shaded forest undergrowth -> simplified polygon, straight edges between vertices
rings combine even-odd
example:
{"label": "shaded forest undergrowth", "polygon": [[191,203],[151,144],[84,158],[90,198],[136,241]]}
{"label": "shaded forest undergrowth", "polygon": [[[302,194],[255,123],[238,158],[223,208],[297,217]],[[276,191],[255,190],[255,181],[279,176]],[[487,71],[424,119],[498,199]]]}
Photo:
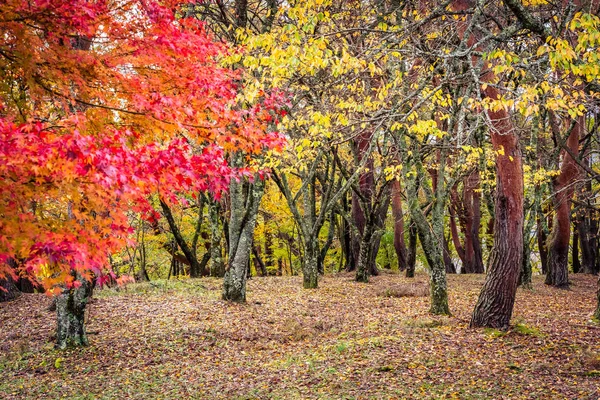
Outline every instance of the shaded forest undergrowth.
{"label": "shaded forest undergrowth", "polygon": [[370,284],[355,284],[351,275],[325,276],[320,289],[312,291],[301,290],[301,277],[252,278],[248,286],[248,305],[229,304],[220,300],[221,281],[212,278],[138,284],[120,290],[110,289],[97,291],[89,310],[90,347],[63,352],[54,350],[55,314],[46,310],[51,300],[39,301],[44,295],[24,295],[15,301],[0,305],[0,398],[221,398],[539,398],[597,398],[600,394],[600,326],[588,323],[594,307],[595,276],[572,275],[572,290],[565,291],[545,286],[541,277],[535,277],[533,291],[519,289],[510,332],[468,329],[468,322],[485,276],[449,276],[450,301],[453,317],[439,318],[428,315],[427,276],[421,275],[410,281],[398,275],[386,274],[373,278]]}

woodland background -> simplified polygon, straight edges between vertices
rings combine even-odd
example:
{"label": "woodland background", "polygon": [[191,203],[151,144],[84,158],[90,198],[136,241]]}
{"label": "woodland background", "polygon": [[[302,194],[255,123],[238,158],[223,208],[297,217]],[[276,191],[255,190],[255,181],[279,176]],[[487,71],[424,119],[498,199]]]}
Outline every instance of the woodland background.
{"label": "woodland background", "polygon": [[[2,371],[12,377],[0,387],[9,397],[55,395],[62,389],[76,397],[125,396],[295,397],[548,397],[596,397],[600,364],[596,335],[600,318],[598,190],[600,35],[599,3],[592,1],[326,1],[44,1],[7,0],[0,7],[0,160],[0,298],[2,303]],[[86,376],[99,378],[95,384],[67,381]],[[146,382],[139,371],[149,369],[155,378]]]}

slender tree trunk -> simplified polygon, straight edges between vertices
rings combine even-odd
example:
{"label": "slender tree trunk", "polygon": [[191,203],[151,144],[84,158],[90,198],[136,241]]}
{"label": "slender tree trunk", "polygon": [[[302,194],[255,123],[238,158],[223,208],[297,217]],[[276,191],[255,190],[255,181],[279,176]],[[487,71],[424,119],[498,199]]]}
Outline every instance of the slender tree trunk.
{"label": "slender tree trunk", "polygon": [[[548,269],[545,283],[560,288],[568,288],[569,284],[568,277],[568,253],[570,240],[571,222],[571,201],[574,191],[574,183],[578,174],[578,167],[576,161],[565,151],[562,152],[563,157],[560,174],[553,182],[554,190],[553,203],[555,211],[553,224],[548,247]],[[573,154],[578,155],[579,139],[584,128],[584,117],[578,117],[575,124],[567,140],[567,146]],[[555,125],[556,123],[551,116],[551,124]],[[554,129],[558,132],[558,127]]]}
{"label": "slender tree trunk", "polygon": [[[375,188],[374,165],[372,156],[368,152],[369,145],[373,132],[367,131],[355,138],[354,149],[356,162],[359,163],[367,156],[366,172],[361,173],[358,183],[358,188],[363,198],[372,203],[375,193]],[[352,196],[352,217],[358,231],[353,235],[352,252],[354,259],[354,264],[358,269],[358,261],[361,250],[360,246],[363,241],[362,237],[368,224],[376,223],[375,219],[366,214],[370,210],[363,210],[359,196],[359,194],[353,191]],[[368,227],[373,231],[373,227]],[[368,249],[366,254],[370,254]]]}
{"label": "slender tree trunk", "polygon": [[[596,233],[597,234],[597,214],[592,208],[591,200],[593,197],[591,179],[584,185],[581,197],[581,201],[586,202],[589,207],[589,210],[582,210],[576,222],[576,230],[579,235],[579,243],[581,247],[581,264],[582,272],[588,274],[594,274],[598,273],[596,262],[598,250]],[[588,158],[585,162],[589,163]]]}
{"label": "slender tree trunk", "polygon": [[596,321],[600,321],[600,278],[599,278],[597,286],[597,306],[595,311],[593,317]]}
{"label": "slender tree trunk", "polygon": [[333,242],[335,234],[335,211],[333,208],[330,214],[329,221],[328,232],[326,241],[320,250],[318,262],[318,270],[319,274],[324,275],[325,271],[325,260],[327,253],[331,246]]}
{"label": "slender tree trunk", "polygon": [[417,243],[417,232],[416,225],[411,221],[409,227],[409,245],[408,250],[407,261],[406,278],[413,278],[415,274],[416,259]]}
{"label": "slender tree trunk", "polygon": [[540,258],[541,268],[542,274],[546,274],[548,270],[547,261],[548,254],[547,247],[547,227],[546,223],[545,218],[541,212],[537,219],[537,232],[538,250]]}
{"label": "slender tree trunk", "polygon": [[451,256],[451,254],[449,246],[448,240],[444,235],[443,240],[443,256],[446,273],[451,274],[455,274],[456,272],[456,267],[453,262]]}
{"label": "slender tree trunk", "polygon": [[213,199],[211,199],[208,206],[209,211],[210,231],[210,246],[209,253],[210,251],[209,267],[210,275],[214,277],[223,277],[225,272],[223,260],[221,240],[221,231],[219,225],[219,204]]}
{"label": "slender tree trunk", "polygon": [[392,182],[392,212],[394,219],[394,246],[398,261],[398,271],[404,271],[407,267],[407,250],[404,237],[404,218],[402,206],[401,191],[401,185],[399,179]]}
{"label": "slender tree trunk", "polygon": [[581,247],[581,272],[588,274],[597,274],[598,272],[596,265],[597,251],[597,239],[595,238],[595,234],[592,230],[596,222],[587,217],[583,217],[581,221],[578,223],[576,228],[579,234],[579,243]]}
{"label": "slender tree trunk", "polygon": [[579,273],[581,270],[581,264],[579,258],[579,236],[575,225],[574,227],[574,231],[572,237],[572,265],[573,273]]}
{"label": "slender tree trunk", "polygon": [[266,266],[260,254],[260,252],[257,246],[253,244],[252,248],[252,252],[254,256],[254,258],[255,268],[258,273],[260,271],[261,276],[265,277],[266,275],[267,277],[267,271]]}
{"label": "slender tree trunk", "polygon": [[273,235],[268,223],[273,217],[269,214],[265,213],[264,220],[264,230],[265,234],[264,253],[265,255],[264,259],[267,269],[271,269],[275,267],[275,261],[273,251]]}
{"label": "slender tree trunk", "polygon": [[[354,260],[353,254],[353,250],[352,229],[349,222],[342,218],[341,223],[341,244],[344,260],[344,270],[350,272],[355,270],[356,266]],[[349,208],[347,197],[348,196],[344,195],[341,200],[343,212],[347,214],[350,211]]]}
{"label": "slender tree trunk", "polygon": [[443,208],[440,209],[439,204],[443,207],[443,203],[440,198],[432,213],[432,224],[430,226],[421,209],[419,204],[414,182],[409,178],[407,181],[407,193],[409,200],[409,207],[412,220],[416,227],[423,251],[430,269],[430,284],[431,304],[430,313],[438,315],[450,315],[447,292],[446,274],[444,260],[444,252],[443,243],[444,239],[443,230]]}
{"label": "slender tree trunk", "polygon": [[456,217],[454,209],[455,209],[454,205],[456,205],[455,201],[454,196],[450,196],[454,204],[449,205],[449,214],[450,231],[452,240],[456,251],[462,263],[461,273],[471,273],[470,266],[466,260],[465,251],[463,246],[461,242],[456,222]]}
{"label": "slender tree trunk", "polygon": [[[163,211],[163,214],[167,220],[175,241],[183,253],[190,266],[190,274],[195,277],[198,276],[203,276],[207,275],[198,261],[193,246],[189,246],[179,229],[169,206],[161,199],[160,204]],[[179,271],[177,270],[175,275],[179,275]]]}
{"label": "slender tree trunk", "polygon": [[[521,271],[518,284],[523,287],[528,289],[532,289],[532,275],[531,252],[531,232],[534,226],[537,203],[537,196],[535,201],[528,206],[524,206],[525,209],[530,208],[529,217],[524,227],[523,236],[523,254]],[[536,194],[538,190],[536,187]]]}

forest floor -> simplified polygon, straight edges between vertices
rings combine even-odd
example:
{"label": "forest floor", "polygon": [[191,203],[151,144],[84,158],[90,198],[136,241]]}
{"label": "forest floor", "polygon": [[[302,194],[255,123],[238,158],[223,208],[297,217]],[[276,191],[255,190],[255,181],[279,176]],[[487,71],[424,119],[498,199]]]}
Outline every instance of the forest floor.
{"label": "forest floor", "polygon": [[449,276],[451,317],[435,317],[428,314],[429,300],[424,294],[428,277],[419,274],[413,281],[396,274],[382,274],[367,284],[357,284],[346,273],[322,278],[319,290],[302,290],[301,277],[269,277],[249,280],[247,305],[228,304],[220,300],[221,281],[211,278],[129,285],[126,289],[97,291],[91,304],[88,327],[90,343],[89,347],[61,352],[53,349],[55,315],[47,310],[50,300],[43,295],[24,295],[11,303],[0,304],[0,399],[68,398],[73,399],[189,399],[345,399],[390,398],[427,399],[450,398],[471,399],[596,399],[600,398],[600,327],[589,322],[595,303],[596,277],[571,274],[572,288],[567,291],[545,287],[540,276],[534,279],[534,290],[519,289],[511,329],[507,332],[468,328],[468,321],[483,281],[483,276]]}

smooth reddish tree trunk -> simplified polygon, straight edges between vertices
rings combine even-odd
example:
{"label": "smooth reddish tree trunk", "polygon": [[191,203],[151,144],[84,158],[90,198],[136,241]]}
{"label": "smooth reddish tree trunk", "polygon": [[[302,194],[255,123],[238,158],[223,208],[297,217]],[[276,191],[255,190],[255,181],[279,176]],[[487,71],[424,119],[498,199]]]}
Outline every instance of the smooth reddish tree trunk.
{"label": "smooth reddish tree trunk", "polygon": [[[518,138],[514,130],[508,112],[504,109],[496,111],[489,110],[488,115],[491,122],[490,131],[493,147],[496,152],[496,188],[494,234],[494,246],[490,255],[489,270],[471,319],[470,327],[489,327],[501,329],[506,329],[509,324],[513,309],[523,254],[523,176],[521,155]],[[496,89],[488,86],[483,93],[490,98],[497,98],[498,93]]]}
{"label": "smooth reddish tree trunk", "polygon": [[476,170],[466,179],[463,197],[464,199],[466,219],[465,224],[465,254],[469,268],[471,273],[483,273],[484,269],[481,244],[479,235],[481,220],[481,195],[478,191],[480,182],[479,171]]}
{"label": "smooth reddish tree trunk", "polygon": [[[554,191],[553,202],[555,211],[552,229],[549,239],[548,246],[548,268],[545,283],[560,288],[568,288],[569,284],[568,279],[568,254],[570,241],[571,225],[571,201],[575,190],[574,183],[577,178],[579,171],[577,163],[564,149],[562,152],[562,162],[560,175],[554,179],[553,184]],[[584,118],[580,117],[575,121],[575,125],[569,135],[566,145],[574,155],[578,155],[579,139],[584,127]]]}
{"label": "smooth reddish tree trunk", "polygon": [[[504,329],[508,327],[512,315],[523,254],[523,198],[524,194],[522,162],[519,139],[508,112],[505,108],[487,111],[490,123],[489,129],[493,148],[496,154],[496,185],[494,219],[494,242],[490,257],[488,273],[481,291],[470,322],[470,327],[488,327]],[[468,0],[455,0],[451,7],[456,11],[465,11],[475,6],[475,2]],[[484,96],[491,99],[501,98],[499,91],[492,85],[481,89]],[[471,21],[467,18],[459,27],[459,37],[463,38]],[[495,77],[492,71],[488,70],[481,77],[482,82],[492,82]],[[467,38],[468,45],[475,45],[477,39],[474,34]],[[473,56],[472,61],[475,65],[480,61],[478,56]]]}
{"label": "smooth reddish tree trunk", "polygon": [[[480,182],[478,170],[474,170],[465,180],[461,199],[455,187],[451,192],[450,219],[450,225],[453,243],[461,261],[463,266],[462,273],[483,273],[484,269],[481,244],[479,235],[481,220],[481,196],[477,191]],[[464,236],[464,244],[461,242],[456,222],[457,216]]]}

